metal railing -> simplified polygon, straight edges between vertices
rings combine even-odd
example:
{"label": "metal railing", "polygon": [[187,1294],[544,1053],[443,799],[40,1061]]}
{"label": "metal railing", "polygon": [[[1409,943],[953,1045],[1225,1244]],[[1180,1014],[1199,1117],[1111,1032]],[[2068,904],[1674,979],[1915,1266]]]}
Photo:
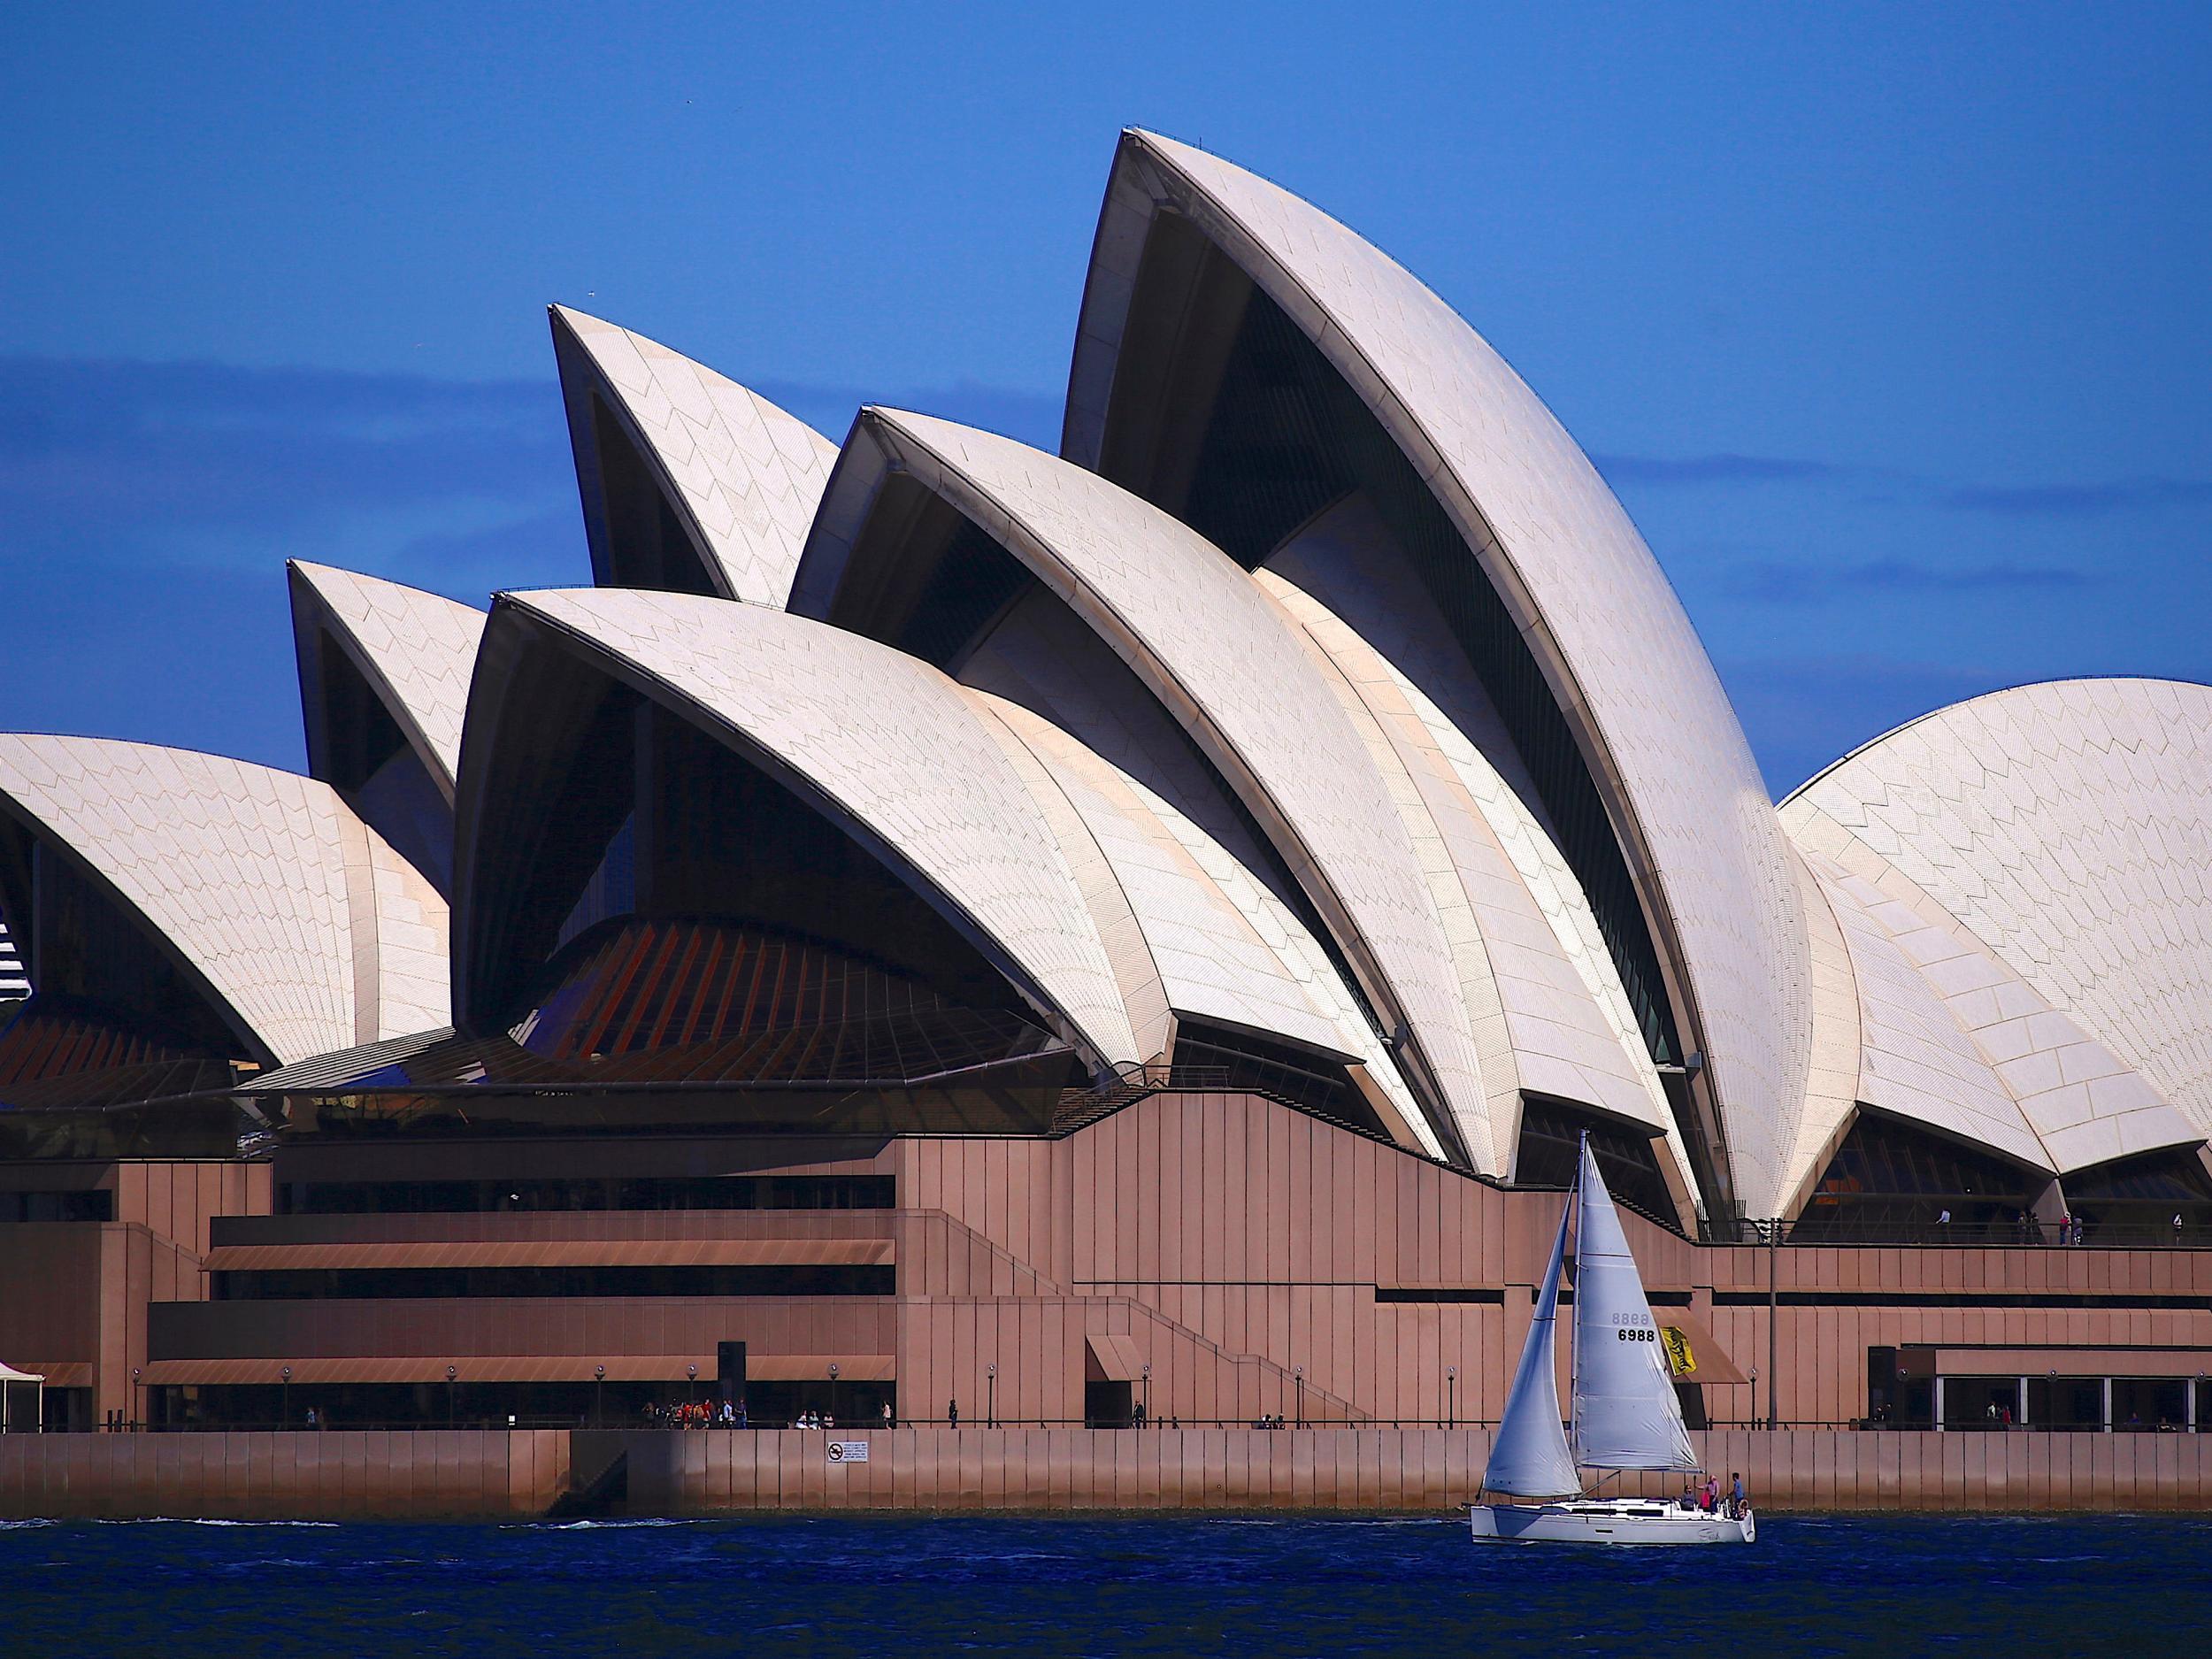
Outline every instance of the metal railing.
{"label": "metal railing", "polygon": [[1897,1225],[1802,1219],[1794,1222],[1722,1217],[1704,1219],[1700,1225],[1700,1242],[1712,1244],[1779,1244],[1784,1247],[1985,1248],[2062,1249],[2212,1248],[2212,1226],[2077,1222],[2062,1229],[2056,1222],[1932,1223]]}

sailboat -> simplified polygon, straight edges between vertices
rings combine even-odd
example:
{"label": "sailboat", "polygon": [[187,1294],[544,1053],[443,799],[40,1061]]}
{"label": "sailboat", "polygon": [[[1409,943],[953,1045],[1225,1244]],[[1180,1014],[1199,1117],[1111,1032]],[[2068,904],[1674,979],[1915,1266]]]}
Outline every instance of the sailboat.
{"label": "sailboat", "polygon": [[[1604,1544],[1750,1543],[1756,1527],[1748,1504],[1732,1515],[1670,1500],[1598,1497],[1586,1493],[1579,1470],[1699,1471],[1641,1278],[1585,1135],[1573,1199],[1563,1212],[1528,1334],[1484,1479],[1483,1491],[1510,1500],[1470,1505],[1471,1530],[1477,1540],[1564,1541]],[[1571,1215],[1577,1220],[1571,1421],[1563,1428],[1555,1379],[1555,1326]]]}

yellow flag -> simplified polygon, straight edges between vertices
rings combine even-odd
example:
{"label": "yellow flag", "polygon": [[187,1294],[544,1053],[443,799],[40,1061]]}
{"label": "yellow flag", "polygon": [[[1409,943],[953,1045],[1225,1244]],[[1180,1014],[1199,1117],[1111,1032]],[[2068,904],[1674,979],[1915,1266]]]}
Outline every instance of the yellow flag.
{"label": "yellow flag", "polygon": [[1672,1374],[1678,1377],[1688,1377],[1694,1374],[1696,1368],[1694,1356],[1686,1333],[1678,1327],[1663,1326],[1660,1332],[1663,1348]]}

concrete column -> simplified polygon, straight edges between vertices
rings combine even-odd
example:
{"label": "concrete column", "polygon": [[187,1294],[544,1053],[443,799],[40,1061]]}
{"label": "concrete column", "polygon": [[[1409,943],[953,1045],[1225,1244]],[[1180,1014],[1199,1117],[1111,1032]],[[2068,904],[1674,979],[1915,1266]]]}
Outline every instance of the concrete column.
{"label": "concrete column", "polygon": [[2017,1399],[2015,1417],[2015,1425],[2024,1427],[2028,1422],[2029,1379],[2024,1374],[2017,1379]]}
{"label": "concrete column", "polygon": [[2113,1379],[2108,1376],[2101,1379],[2102,1392],[2102,1428],[2105,1432],[2111,1432],[2114,1427],[2113,1414]]}
{"label": "concrete column", "polygon": [[1932,1406],[1933,1427],[1938,1432],[1945,1431],[1945,1379],[1939,1373],[1932,1379]]}
{"label": "concrete column", "polygon": [[2203,1385],[2196,1379],[2191,1379],[2185,1381],[2185,1421],[2186,1432],[2193,1433],[2199,1432],[2200,1415],[2206,1407]]}

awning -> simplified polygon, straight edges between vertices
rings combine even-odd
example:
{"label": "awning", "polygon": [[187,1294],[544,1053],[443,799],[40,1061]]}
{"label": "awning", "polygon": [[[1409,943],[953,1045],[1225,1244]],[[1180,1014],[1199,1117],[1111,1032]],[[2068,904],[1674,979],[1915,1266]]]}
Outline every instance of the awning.
{"label": "awning", "polygon": [[0,1364],[0,1371],[9,1373],[4,1380],[14,1383],[42,1377],[45,1386],[50,1388],[59,1388],[89,1386],[93,1381],[95,1366],[89,1362],[27,1362],[20,1369]]}
{"label": "awning", "polygon": [[2205,1348],[1952,1347],[1935,1346],[1934,1374],[1948,1376],[1983,1376],[2045,1378],[2053,1373],[2063,1378],[2192,1378],[2212,1371],[2212,1350]]}
{"label": "awning", "polygon": [[1086,1370],[1096,1371],[1095,1380],[1135,1382],[1141,1378],[1144,1361],[1133,1339],[1125,1335],[1093,1335],[1086,1338],[1090,1362]]}
{"label": "awning", "polygon": [[[1679,1379],[1706,1385],[1740,1385],[1748,1380],[1712,1337],[1709,1328],[1682,1309],[1655,1309],[1654,1317],[1664,1338],[1669,1329],[1679,1333],[1682,1344],[1665,1340],[1665,1349]],[[1677,1357],[1686,1352],[1691,1364],[1686,1371],[1680,1368]]]}
{"label": "awning", "polygon": [[42,1383],[49,1380],[44,1374],[19,1370],[4,1362],[0,1362],[0,1382],[15,1383]]}
{"label": "awning", "polygon": [[373,1243],[219,1246],[209,1252],[202,1263],[207,1271],[598,1266],[780,1266],[893,1264],[896,1248],[888,1239],[810,1240],[500,1240],[496,1241],[378,1241]]}
{"label": "awning", "polygon": [[[150,1386],[280,1385],[288,1363],[295,1383],[444,1384],[450,1363],[460,1383],[588,1383],[597,1380],[597,1368],[603,1364],[606,1382],[687,1382],[692,1379],[688,1368],[696,1366],[696,1380],[711,1385],[717,1377],[717,1356],[711,1353],[697,1356],[613,1356],[603,1359],[563,1356],[365,1356],[286,1360],[271,1358],[174,1359],[147,1363],[141,1380]],[[896,1379],[895,1358],[882,1355],[749,1356],[748,1381],[827,1380],[827,1366],[833,1362],[840,1366],[839,1381],[881,1381]]]}
{"label": "awning", "polygon": [[828,1356],[748,1356],[748,1381],[826,1381],[829,1363],[838,1363],[840,1382],[879,1381],[896,1380],[895,1357],[883,1355]]}

